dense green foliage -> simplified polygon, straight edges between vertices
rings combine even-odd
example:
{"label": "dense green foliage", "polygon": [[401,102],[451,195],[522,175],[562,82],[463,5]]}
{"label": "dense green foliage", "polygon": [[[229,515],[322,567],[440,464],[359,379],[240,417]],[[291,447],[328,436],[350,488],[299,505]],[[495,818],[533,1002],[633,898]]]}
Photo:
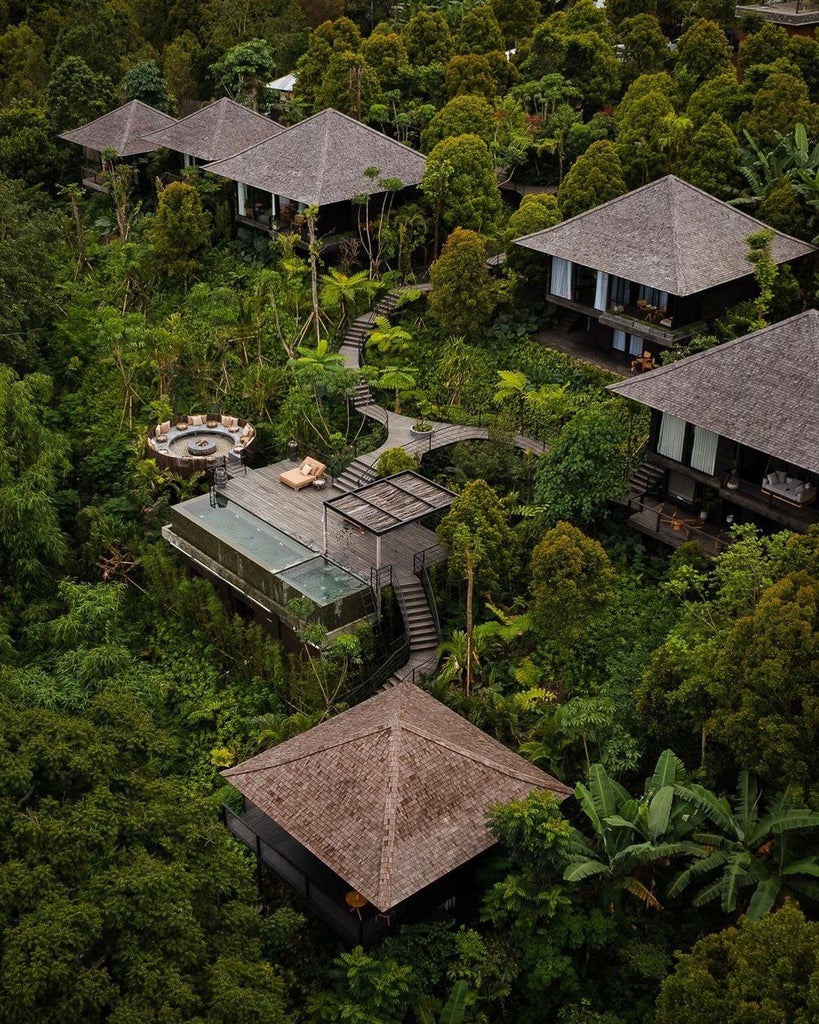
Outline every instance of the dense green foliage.
{"label": "dense green foliage", "polygon": [[[538,331],[556,320],[543,298],[543,260],[512,242],[671,172],[805,240],[819,233],[819,40],[749,20],[736,55],[725,32],[737,29],[732,4],[662,0],[578,0],[565,8],[532,0],[402,7],[380,0],[110,4],[0,4],[0,929],[0,1023],[229,1024],[244,1022],[667,1024],[710,1021],[804,1024],[816,1019],[817,815],[819,792],[819,533],[769,535],[740,526],[716,561],[686,544],[672,558],[644,548],[617,505],[648,432],[644,415],[602,391],[611,374],[545,348]],[[280,459],[290,438],[338,471],[385,436],[352,402],[358,380],[338,350],[347,328],[389,288],[424,280],[433,290],[406,289],[393,313],[375,318],[362,371],[377,400],[416,419],[488,426],[490,439],[423,455],[422,470],[459,494],[438,529],[450,563],[431,572],[443,629],[440,669],[425,685],[468,720],[575,788],[576,800],[562,806],[542,791],[489,813],[499,843],[459,915],[403,927],[377,948],[344,950],[293,896],[266,881],[258,892],[253,861],[217,820],[226,788],[218,770],[307,729],[359,698],[361,681],[383,653],[370,626],[331,639],[306,604],[288,609],[295,652],[183,564],[160,539],[169,504],[206,491],[206,479],[178,480],[145,457],[144,435],[165,418],[216,407],[254,422],[262,461]],[[102,169],[107,194],[79,189],[81,154],[55,137],[134,97],[178,116],[225,94],[288,125],[330,105],[429,155],[420,189],[406,197],[395,180],[354,208],[355,226],[335,256],[234,225],[231,186],[198,170],[162,187],[180,168],[165,150],[145,157],[138,178],[110,152]],[[692,353],[817,301],[811,271],[774,271],[763,236],[752,251],[760,297],[731,311],[685,350]],[[380,475],[418,466],[417,457],[395,448],[378,459]],[[293,98],[266,88],[274,76],[296,71]],[[508,442],[517,433],[532,439],[525,455]]]}

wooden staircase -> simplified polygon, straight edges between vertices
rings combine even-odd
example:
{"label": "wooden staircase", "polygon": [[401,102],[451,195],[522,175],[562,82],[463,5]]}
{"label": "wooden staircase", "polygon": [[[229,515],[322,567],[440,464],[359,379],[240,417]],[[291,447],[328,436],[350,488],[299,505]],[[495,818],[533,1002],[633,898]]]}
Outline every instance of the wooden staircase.
{"label": "wooden staircase", "polygon": [[393,582],[405,623],[410,645],[410,660],[385,682],[385,688],[397,685],[418,670],[423,669],[431,673],[437,665],[437,650],[440,640],[424,588],[417,576],[412,575]]}
{"label": "wooden staircase", "polygon": [[343,471],[340,475],[333,479],[333,487],[344,492],[352,491],[376,479],[375,469],[361,458],[355,458]]}
{"label": "wooden staircase", "polygon": [[658,494],[665,476],[665,470],[661,467],[647,461],[640,464],[629,479],[629,496],[639,496],[647,494]]}

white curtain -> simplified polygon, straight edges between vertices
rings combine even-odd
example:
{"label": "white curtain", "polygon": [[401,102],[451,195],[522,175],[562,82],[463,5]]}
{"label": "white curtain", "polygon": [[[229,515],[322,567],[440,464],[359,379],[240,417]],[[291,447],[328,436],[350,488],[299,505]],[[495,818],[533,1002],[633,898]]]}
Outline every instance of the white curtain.
{"label": "white curtain", "polygon": [[594,308],[600,310],[606,310],[607,308],[609,277],[607,273],[597,270],[595,298],[594,303]]}
{"label": "white curtain", "polygon": [[630,355],[635,356],[641,356],[644,349],[644,339],[640,337],[632,335],[629,335],[629,345],[628,350]]}
{"label": "white curtain", "polygon": [[682,419],[667,413],[662,413],[657,450],[659,454],[676,461],[682,461],[685,436],[686,421]]}
{"label": "white curtain", "polygon": [[718,440],[718,434],[699,426],[695,426],[691,462],[691,467],[709,475],[713,475],[714,471]]}
{"label": "white curtain", "polygon": [[625,352],[626,350],[626,334],[621,330],[615,330],[613,331],[612,344],[612,348],[618,351]]}
{"label": "white curtain", "polygon": [[241,216],[245,215],[245,212],[247,204],[247,191],[245,183],[241,182],[237,182],[238,202],[238,211]]}
{"label": "white curtain", "polygon": [[552,257],[551,278],[551,285],[550,290],[553,295],[567,299],[572,299],[572,265],[571,261],[556,257]]}

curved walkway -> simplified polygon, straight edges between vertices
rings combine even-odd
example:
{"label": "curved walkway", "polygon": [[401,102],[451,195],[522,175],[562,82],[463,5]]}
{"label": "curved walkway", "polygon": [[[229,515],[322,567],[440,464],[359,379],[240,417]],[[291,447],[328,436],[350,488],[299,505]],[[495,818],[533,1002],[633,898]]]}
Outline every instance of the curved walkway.
{"label": "curved walkway", "polygon": [[[357,386],[354,399],[355,408],[363,414],[383,424],[387,430],[386,441],[375,450],[358,457],[334,482],[334,486],[343,490],[352,489],[375,478],[375,466],[383,451],[399,447],[421,458],[427,452],[467,440],[489,440],[490,432],[488,427],[450,424],[432,421],[433,429],[429,435],[420,438],[412,435],[411,428],[418,419],[393,413],[374,402],[369,386],[362,379]],[[395,685],[405,679],[432,673],[437,669],[439,635],[433,639],[437,626],[424,589],[416,575],[408,572],[395,572],[393,580],[410,640],[410,660],[392,676],[389,683]],[[356,371],[360,370],[363,350],[377,315],[389,316],[396,308],[401,293],[399,289],[386,293],[371,310],[359,317],[350,325],[340,350],[347,368]],[[544,454],[548,449],[544,443],[520,434],[509,439],[518,449]]]}
{"label": "curved walkway", "polygon": [[[356,392],[354,405],[362,414],[385,424],[388,434],[386,441],[374,451],[358,457],[355,461],[372,468],[385,450],[399,447],[422,458],[426,452],[439,449],[466,440],[489,440],[489,428],[480,426],[458,425],[432,421],[433,429],[429,436],[421,438],[413,436],[410,429],[417,419],[390,412],[374,402],[368,384],[361,382]],[[388,316],[395,310],[401,293],[399,289],[388,293],[369,311],[356,319],[350,326],[340,349],[346,368],[358,371],[361,366],[363,349],[378,315]],[[543,442],[521,435],[516,435],[509,441],[519,449],[543,454],[549,449]]]}

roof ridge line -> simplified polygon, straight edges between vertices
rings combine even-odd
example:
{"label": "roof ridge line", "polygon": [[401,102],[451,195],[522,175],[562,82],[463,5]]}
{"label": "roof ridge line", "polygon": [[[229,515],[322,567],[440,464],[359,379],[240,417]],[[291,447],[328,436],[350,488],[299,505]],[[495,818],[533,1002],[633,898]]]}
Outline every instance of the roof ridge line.
{"label": "roof ridge line", "polygon": [[[483,755],[452,741],[444,739],[411,722],[404,722],[401,727],[444,748],[485,766],[493,768],[503,774],[521,781],[532,782],[532,777],[520,770],[516,770],[505,765],[488,755]],[[534,774],[540,774],[541,770],[534,765],[530,765]],[[484,734],[489,740],[493,739],[488,734]],[[561,781],[555,778],[556,783]]]}
{"label": "roof ridge line", "polygon": [[[366,736],[385,731],[391,727],[390,723],[370,724],[361,728],[353,734],[326,744],[318,749],[314,749],[281,759],[274,764],[267,764],[255,766],[240,772],[235,772],[233,768],[225,769],[221,774],[227,778],[237,777],[243,775],[250,775],[273,768],[295,763],[306,758],[314,757],[318,754],[340,747]],[[328,724],[339,716],[335,716],[318,725]],[[264,751],[256,757],[261,757],[269,751]],[[271,747],[270,751],[275,751],[278,747]],[[285,739],[279,746],[290,741]],[[307,735],[304,733],[298,735]],[[294,739],[298,737],[290,737]]]}
{"label": "roof ridge line", "polygon": [[680,259],[679,246],[677,240],[679,211],[677,206],[675,189],[677,182],[682,181],[673,175],[669,175],[671,188],[669,190],[669,200],[671,207],[671,217],[672,229],[671,233],[672,249],[673,277],[679,286],[683,283],[682,279],[685,275],[685,293],[681,288],[679,294],[688,294],[690,290],[688,275],[684,273],[684,268],[681,264]]}
{"label": "roof ridge line", "polygon": [[772,231],[775,236],[785,238],[806,245],[815,250],[816,246],[811,243],[779,230],[732,204],[715,196],[685,180],[674,175],[668,175],[691,190],[725,207],[746,219],[759,226],[759,230],[766,229]]}
{"label": "roof ridge line", "polygon": [[397,811],[399,799],[400,767],[400,755],[402,743],[401,705],[407,700],[402,692],[389,725],[389,736],[387,754],[387,768],[384,791],[383,834],[379,867],[377,888],[379,907],[388,909],[391,907],[392,875],[397,827]]}
{"label": "roof ridge line", "polygon": [[593,213],[597,213],[625,199],[650,188],[654,187],[665,178],[674,176],[668,175],[647,183],[635,189],[628,191],[605,202],[573,216],[550,227],[521,236],[512,240],[518,245],[526,239],[538,236],[544,236],[555,229],[580,220]]}
{"label": "roof ridge line", "polygon": [[414,154],[420,156],[426,160],[426,155],[402,142],[389,136],[375,128],[332,107],[328,107],[319,113],[329,111],[345,119],[375,135],[405,149]]}
{"label": "roof ridge line", "polygon": [[[321,207],[329,152],[331,147],[330,142],[330,128],[327,117],[323,123],[324,129],[320,157],[318,165],[317,191],[319,199],[317,205]],[[327,111],[323,111],[316,115],[316,117],[322,116]],[[333,108],[326,108],[330,110]]]}

